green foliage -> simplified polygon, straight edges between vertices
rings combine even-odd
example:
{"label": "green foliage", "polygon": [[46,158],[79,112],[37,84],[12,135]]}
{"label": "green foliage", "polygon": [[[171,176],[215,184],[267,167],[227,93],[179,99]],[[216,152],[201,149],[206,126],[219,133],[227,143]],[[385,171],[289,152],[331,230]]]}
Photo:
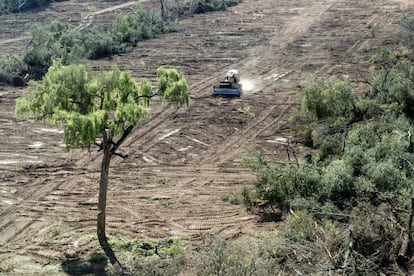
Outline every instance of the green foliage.
{"label": "green foliage", "polygon": [[50,0],[0,0],[0,14],[12,12],[19,12],[33,9],[46,6],[50,4],[52,2],[57,2],[64,1],[66,0],[60,0],[56,1]]}
{"label": "green foliage", "polygon": [[395,226],[395,217],[392,208],[386,204],[382,204],[378,207],[365,203],[361,203],[352,210],[350,223],[354,241],[354,250],[359,253],[355,255],[354,265],[366,274],[376,274],[384,266],[395,263],[402,244],[401,228]]}
{"label": "green foliage", "polygon": [[244,204],[248,205],[246,206],[251,206],[252,204],[252,197],[251,192],[247,186],[244,186],[242,189],[241,193]]}
{"label": "green foliage", "polygon": [[209,247],[206,248],[194,256],[194,275],[232,275],[236,276],[253,275],[272,275],[270,267],[271,267],[270,260],[259,264],[260,258],[256,253],[258,248],[258,245],[255,240],[246,238],[233,241],[234,242],[223,240],[222,238],[218,238],[213,240]]}
{"label": "green foliage", "polygon": [[67,23],[63,23],[58,21],[53,21],[52,23],[44,25],[36,25],[32,31],[32,39],[27,48],[23,59],[27,66],[30,73],[37,79],[41,78],[52,64],[53,59],[60,59],[64,65],[77,62],[84,56],[84,50],[81,43],[82,39],[81,33],[72,25]]}
{"label": "green foliage", "polygon": [[241,202],[240,194],[235,192],[227,195],[222,196],[222,200],[231,204],[235,205],[239,205]]}
{"label": "green foliage", "polygon": [[185,255],[189,248],[187,242],[178,237],[173,237],[157,242],[147,240],[125,239],[119,239],[112,237],[110,237],[109,242],[114,251],[122,258],[127,271],[132,275],[176,275],[184,269],[185,261]]}
{"label": "green foliage", "polygon": [[375,70],[372,71],[372,80],[370,83],[370,89],[368,92],[368,97],[383,105],[383,108],[388,110],[401,111],[411,118],[414,116],[414,109],[412,106],[414,99],[413,88],[414,90],[413,78],[414,66],[412,52],[413,54],[413,49],[403,45],[398,47],[393,47],[383,48],[375,55],[371,59],[374,65]]}
{"label": "green foliage", "polygon": [[400,22],[401,29],[399,34],[400,40],[404,46],[405,46],[410,49],[414,49],[414,17],[404,17]]}
{"label": "green foliage", "polygon": [[317,127],[312,133],[313,147],[318,147],[318,152],[316,156],[316,160],[320,162],[328,162],[335,158],[335,157],[339,156],[343,153],[344,147],[344,143],[345,135],[344,133],[345,129],[340,127],[334,127],[330,128],[323,125],[321,127]]}
{"label": "green foliage", "polygon": [[234,6],[242,2],[242,0],[176,0],[174,5],[169,8],[169,13],[174,15],[178,17],[186,16],[195,13],[197,14],[209,12],[224,10],[229,7]]}
{"label": "green foliage", "polygon": [[321,183],[322,181],[323,192],[323,196],[330,200],[341,209],[348,207],[351,207],[352,201],[355,196],[355,179],[351,176],[353,176],[353,168],[346,163],[342,160],[333,160],[328,166],[323,169]]}
{"label": "green foliage", "polygon": [[25,64],[18,58],[12,55],[2,54],[0,54],[0,83],[11,84],[18,84],[19,80],[21,80],[20,82],[24,83],[23,77],[22,74],[25,70],[26,68]]}
{"label": "green foliage", "polygon": [[85,55],[88,59],[98,59],[104,57],[109,57],[119,52],[115,43],[110,33],[104,30],[101,30],[97,28],[93,28],[88,30],[87,30],[83,36],[83,44]]}
{"label": "green foliage", "polygon": [[[255,197],[256,197],[267,204],[278,207],[283,211],[289,210],[292,204],[293,200],[300,196],[312,198],[316,196],[317,197],[320,190],[320,178],[321,176],[319,171],[313,164],[304,163],[297,167],[292,165],[282,166],[272,163],[263,162],[263,155],[259,152],[253,152],[252,154],[248,154],[245,158],[244,164],[251,167],[257,173],[257,178],[254,183],[255,189]],[[247,195],[248,191],[244,191],[244,194]],[[249,200],[252,200],[251,195],[249,195]]]}
{"label": "green foliage", "polygon": [[[128,52],[140,41],[156,37],[161,34],[176,31],[176,18],[163,18],[156,14],[137,8],[133,13],[121,16],[115,21],[109,29],[105,29],[97,27],[89,28],[82,30],[70,24],[57,21],[43,25],[36,25],[32,31],[33,38],[27,46],[23,59],[28,68],[30,75],[36,79],[40,79],[47,71],[54,59],[60,59],[64,65],[75,63],[79,63],[83,58],[96,59],[104,57],[109,57],[115,54]],[[214,1],[198,1],[196,5],[206,7],[213,10],[225,8],[241,2],[238,0]],[[0,0],[0,10],[10,10],[15,9],[11,6],[17,5],[17,1]],[[42,5],[51,1],[47,0],[23,0],[18,3],[20,4],[35,6]],[[193,1],[186,1],[179,6],[194,5]],[[14,63],[7,63],[7,66],[14,66]],[[173,95],[175,91],[170,91]],[[194,8],[191,12],[195,12]]]}
{"label": "green foliage", "polygon": [[[30,83],[33,92],[17,100],[15,113],[19,116],[37,116],[63,127],[64,131],[64,143],[70,148],[90,148],[97,139],[102,139],[104,134],[114,137],[123,135],[127,129],[134,126],[139,120],[148,116],[150,99],[157,94],[152,92],[151,84],[145,79],[138,85],[129,73],[118,70],[103,72],[93,77],[84,65],[77,64],[65,66],[60,62],[55,62],[49,69],[42,81]],[[182,75],[174,69],[161,69],[159,70],[175,76],[181,91],[175,88],[176,97],[170,97],[167,91],[178,85],[172,80],[158,92],[164,102],[171,102],[177,106],[188,104],[188,87]]]}
{"label": "green foliage", "polygon": [[303,98],[301,107],[302,109],[302,113],[307,114],[312,118],[319,120],[332,118],[345,120],[346,121],[350,121],[354,118],[356,109],[355,105],[357,100],[353,93],[349,83],[341,80],[333,79],[326,82],[319,82],[313,79],[304,90]]}
{"label": "green foliage", "polygon": [[118,52],[126,52],[139,41],[156,37],[163,33],[169,32],[174,30],[169,22],[163,21],[161,17],[146,11],[139,9],[134,12],[135,13],[125,15],[120,17],[114,22],[110,31]]}
{"label": "green foliage", "polygon": [[177,109],[183,106],[188,106],[189,102],[188,84],[181,73],[174,69],[170,69],[161,67],[157,71],[158,82],[157,85],[158,89],[157,91],[161,96],[164,101],[172,102]]}
{"label": "green foliage", "polygon": [[[302,100],[300,109],[293,110],[289,121],[298,136],[305,138],[306,144],[312,146],[318,146],[322,143],[319,141],[326,141],[327,135],[339,133],[343,127],[352,122],[361,119],[362,115],[368,107],[362,103],[353,93],[350,83],[334,78],[324,82],[311,79],[303,91]],[[322,121],[325,121],[325,126],[317,124]],[[337,152],[340,149],[332,149]]]}
{"label": "green foliage", "polygon": [[347,232],[343,230],[339,224],[335,224],[328,221],[320,221],[307,212],[298,212],[293,215],[288,216],[283,226],[275,232],[260,233],[257,237],[244,237],[233,240],[224,240],[219,237],[211,242],[209,247],[203,250],[194,256],[194,274],[199,275],[255,275],[259,276],[276,275],[318,275],[339,272],[344,260],[344,251],[346,250]]}
{"label": "green foliage", "polygon": [[240,0],[195,0],[197,1],[192,1],[192,5],[194,5],[194,12],[197,13],[202,13],[221,10],[224,10],[229,7],[236,5],[242,1]]}

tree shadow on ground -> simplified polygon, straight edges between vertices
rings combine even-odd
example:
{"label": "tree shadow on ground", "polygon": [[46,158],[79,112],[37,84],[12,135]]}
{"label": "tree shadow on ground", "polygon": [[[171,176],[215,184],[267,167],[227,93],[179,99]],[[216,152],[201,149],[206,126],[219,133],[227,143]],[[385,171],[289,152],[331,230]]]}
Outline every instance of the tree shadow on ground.
{"label": "tree shadow on ground", "polygon": [[106,269],[108,264],[108,260],[106,256],[102,254],[94,254],[86,260],[77,258],[78,259],[68,259],[62,262],[61,266],[64,272],[65,272],[69,275],[94,275],[103,276],[108,275]]}

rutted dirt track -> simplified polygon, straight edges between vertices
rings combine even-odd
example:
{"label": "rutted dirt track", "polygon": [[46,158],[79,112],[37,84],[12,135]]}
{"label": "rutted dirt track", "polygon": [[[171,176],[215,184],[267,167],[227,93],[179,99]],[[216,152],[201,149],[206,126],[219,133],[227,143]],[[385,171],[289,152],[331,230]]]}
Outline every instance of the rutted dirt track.
{"label": "rutted dirt track", "polygon": [[[221,235],[232,237],[244,234],[251,235],[260,230],[275,228],[275,223],[262,221],[259,216],[247,212],[243,206],[230,204],[222,199],[246,185],[251,185],[254,175],[240,165],[240,152],[246,149],[264,148],[268,157],[287,161],[286,147],[281,141],[288,138],[289,129],[287,121],[289,110],[298,103],[296,95],[307,76],[312,73],[319,77],[338,76],[362,81],[370,51],[379,45],[384,37],[389,35],[385,29],[393,29],[400,17],[408,14],[413,7],[413,1],[377,0],[299,0],[293,1],[271,0],[244,0],[241,4],[226,11],[193,16],[180,22],[178,32],[140,43],[131,53],[106,60],[90,62],[94,69],[107,69],[115,65],[131,71],[136,78],[146,77],[154,80],[156,70],[160,65],[174,66],[184,73],[190,85],[191,101],[189,109],[176,112],[167,107],[154,107],[152,119],[139,124],[121,149],[129,156],[124,160],[114,157],[110,174],[107,230],[110,235],[121,237],[160,239],[171,236],[181,236],[198,246],[211,236]],[[33,264],[34,260],[42,265],[62,259],[64,250],[72,248],[78,251],[87,250],[90,246],[82,241],[82,237],[94,233],[100,156],[95,153],[66,152],[60,143],[61,133],[38,122],[21,121],[14,118],[14,100],[26,91],[5,87],[0,90],[0,260],[6,260],[11,258]],[[5,52],[22,51],[29,23],[39,16],[41,21],[59,17],[80,24],[109,23],[114,16],[132,8],[126,1],[110,2],[72,0],[67,2],[56,3],[38,14],[28,13],[16,15],[17,24],[13,24],[13,15],[3,16],[4,23],[0,30],[0,50]],[[242,78],[254,85],[239,99],[210,98],[211,88],[229,68],[238,68]],[[118,4],[124,4],[108,14],[106,9]],[[85,12],[93,6],[95,11]]]}

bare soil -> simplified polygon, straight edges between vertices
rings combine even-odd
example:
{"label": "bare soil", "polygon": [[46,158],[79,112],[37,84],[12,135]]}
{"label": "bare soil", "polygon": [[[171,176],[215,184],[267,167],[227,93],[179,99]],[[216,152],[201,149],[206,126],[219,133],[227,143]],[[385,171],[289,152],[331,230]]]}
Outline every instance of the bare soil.
{"label": "bare soil", "polygon": [[[107,212],[107,233],[118,238],[140,238],[158,240],[173,236],[181,237],[197,248],[219,235],[229,238],[245,235],[253,235],[264,230],[276,229],[279,225],[256,212],[248,212],[244,206],[231,204],[222,199],[252,185],[255,175],[239,163],[243,151],[261,148],[265,150],[267,158],[287,162],[295,162],[292,151],[287,155],[288,141],[299,158],[303,152],[299,145],[290,135],[288,120],[290,110],[298,104],[298,96],[307,78],[312,74],[321,79],[333,76],[355,80],[355,92],[363,92],[369,57],[377,47],[393,37],[400,17],[412,13],[414,2],[409,0],[297,0],[293,1],[271,0],[245,0],[240,4],[225,11],[191,16],[181,21],[177,32],[141,43],[130,53],[105,60],[89,62],[94,70],[110,69],[115,66],[128,70],[138,79],[145,77],[155,81],[155,70],[160,66],[174,66],[184,73],[190,86],[191,104],[186,110],[174,111],[171,107],[154,106],[152,118],[140,122],[121,149],[127,158],[114,157],[111,168]],[[0,270],[17,273],[53,270],[72,252],[83,257],[97,250],[97,241],[90,238],[95,232],[100,156],[97,152],[67,151],[61,143],[62,134],[59,130],[35,121],[23,121],[15,118],[14,107],[16,98],[26,93],[27,89],[0,87],[0,250]],[[72,0],[53,4],[44,10],[0,16],[0,51],[21,54],[30,37],[30,26],[35,22],[47,22],[54,19],[66,20],[76,24],[109,24],[117,16],[131,10],[134,5],[125,1],[105,1]],[[238,69],[245,86],[252,86],[238,99],[215,98],[211,96],[211,88],[231,68]],[[159,1],[151,0],[144,5],[156,6]]]}

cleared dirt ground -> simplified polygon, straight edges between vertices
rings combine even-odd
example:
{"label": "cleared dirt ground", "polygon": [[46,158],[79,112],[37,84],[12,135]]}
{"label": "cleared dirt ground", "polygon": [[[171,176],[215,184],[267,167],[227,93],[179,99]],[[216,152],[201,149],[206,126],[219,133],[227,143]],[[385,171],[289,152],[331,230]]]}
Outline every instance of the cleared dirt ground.
{"label": "cleared dirt ground", "polygon": [[[392,37],[400,17],[413,14],[413,0],[297,0],[293,1],[271,0],[244,0],[241,4],[226,11],[192,16],[180,22],[178,32],[140,43],[131,53],[89,63],[95,70],[108,69],[116,65],[131,72],[138,79],[144,77],[155,80],[155,70],[162,65],[176,67],[185,74],[190,86],[191,102],[188,109],[177,112],[168,107],[154,106],[152,118],[139,124],[121,149],[129,156],[124,160],[114,157],[111,168],[107,212],[107,233],[112,236],[158,240],[173,236],[179,236],[187,240],[195,247],[201,246],[212,238],[221,235],[227,238],[248,235],[277,227],[277,223],[247,211],[244,206],[227,203],[223,198],[241,190],[242,186],[251,185],[255,174],[240,165],[240,157],[243,150],[263,148],[268,158],[288,162],[286,140],[294,147],[297,155],[301,156],[301,149],[289,135],[288,115],[291,108],[297,106],[297,96],[307,77],[312,74],[320,78],[334,76],[356,80],[355,91],[362,92],[370,54],[387,39]],[[14,117],[14,106],[16,98],[26,93],[25,89],[0,86],[0,269],[13,266],[15,273],[42,271],[58,266],[65,258],[65,252],[74,251],[83,257],[97,249],[97,241],[91,241],[95,228],[100,156],[94,152],[66,151],[61,143],[62,132],[38,122],[21,121]],[[108,24],[118,15],[129,11],[134,5],[125,1],[90,1],[73,0],[54,4],[48,8],[34,13],[4,15],[0,17],[0,52],[21,53],[30,36],[30,26],[35,22],[46,22],[54,19],[69,20],[75,24]],[[239,100],[210,97],[212,87],[230,67],[238,69],[246,87],[251,86]],[[152,0],[144,5],[155,5],[159,1]]]}

